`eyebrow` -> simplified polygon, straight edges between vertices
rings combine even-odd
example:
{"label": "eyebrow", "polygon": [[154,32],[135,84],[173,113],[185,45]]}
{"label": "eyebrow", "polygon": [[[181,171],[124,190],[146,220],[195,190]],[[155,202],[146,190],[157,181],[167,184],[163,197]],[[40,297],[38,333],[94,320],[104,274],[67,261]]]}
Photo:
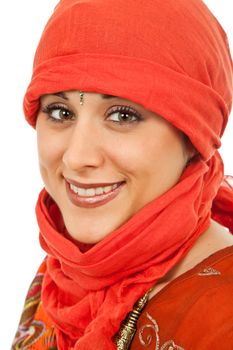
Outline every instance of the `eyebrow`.
{"label": "eyebrow", "polygon": [[[69,100],[69,99],[66,94],[65,92],[59,92],[51,94],[59,97],[60,97],[64,99]],[[106,94],[101,94],[101,96],[104,100],[105,99],[117,98],[117,96]]]}
{"label": "eyebrow", "polygon": [[102,98],[104,99],[117,98],[117,96],[106,94],[101,94]]}

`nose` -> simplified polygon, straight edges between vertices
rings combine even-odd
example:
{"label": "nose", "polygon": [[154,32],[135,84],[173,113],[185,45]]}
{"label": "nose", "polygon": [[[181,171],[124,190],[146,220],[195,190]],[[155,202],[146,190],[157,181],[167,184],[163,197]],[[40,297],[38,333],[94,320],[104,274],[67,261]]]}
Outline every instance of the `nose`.
{"label": "nose", "polygon": [[102,142],[100,135],[101,134],[99,125],[94,125],[90,122],[80,122],[75,123],[71,128],[70,133],[67,134],[66,146],[63,155],[63,162],[67,169],[77,172],[82,172],[88,169],[97,168],[101,166],[104,160]]}

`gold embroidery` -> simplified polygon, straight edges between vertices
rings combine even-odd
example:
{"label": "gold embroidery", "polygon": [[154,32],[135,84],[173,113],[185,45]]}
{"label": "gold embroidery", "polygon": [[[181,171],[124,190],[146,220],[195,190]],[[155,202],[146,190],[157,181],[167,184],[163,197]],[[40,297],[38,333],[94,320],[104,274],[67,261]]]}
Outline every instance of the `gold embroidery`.
{"label": "gold embroidery", "polygon": [[160,347],[159,327],[155,319],[153,319],[149,313],[146,313],[147,317],[151,322],[151,324],[144,325],[144,326],[140,328],[139,333],[139,338],[141,345],[143,345],[145,347],[149,346],[151,344],[152,340],[152,336],[151,334],[147,336],[145,340],[144,339],[144,331],[149,328],[152,329],[155,335],[156,344],[155,345],[155,350],[185,350],[185,349],[175,344],[176,343],[172,340],[170,340],[166,342]]}
{"label": "gold embroidery", "polygon": [[207,276],[218,275],[222,275],[220,274],[222,273],[217,270],[211,267],[208,267],[206,268],[202,271],[197,274],[200,276]]}
{"label": "gold embroidery", "polygon": [[130,346],[137,329],[136,327],[138,319],[143,309],[147,303],[148,301],[149,293],[150,293],[152,289],[150,289],[144,296],[140,298],[134,306],[132,311],[128,314],[126,318],[123,322],[119,331],[115,336],[114,338],[114,342],[117,346],[117,350],[128,350]]}

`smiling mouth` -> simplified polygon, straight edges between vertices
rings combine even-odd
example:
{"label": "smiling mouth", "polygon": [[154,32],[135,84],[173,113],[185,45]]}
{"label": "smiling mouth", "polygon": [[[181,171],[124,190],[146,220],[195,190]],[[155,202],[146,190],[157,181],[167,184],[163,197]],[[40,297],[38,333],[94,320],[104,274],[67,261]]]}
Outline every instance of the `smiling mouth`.
{"label": "smiling mouth", "polygon": [[[84,187],[80,187],[73,183],[66,181],[66,188],[68,196],[72,203],[77,206],[85,208],[93,208],[105,204],[115,198],[120,192],[125,183],[125,181],[112,184],[106,186],[90,187],[90,185],[84,185]],[[87,186],[89,188],[83,188]]]}

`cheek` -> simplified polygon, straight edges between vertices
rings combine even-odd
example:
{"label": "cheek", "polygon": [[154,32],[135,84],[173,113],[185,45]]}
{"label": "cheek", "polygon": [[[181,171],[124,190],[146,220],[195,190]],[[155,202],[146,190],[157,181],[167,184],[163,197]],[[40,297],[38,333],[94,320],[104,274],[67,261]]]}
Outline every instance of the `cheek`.
{"label": "cheek", "polygon": [[148,181],[157,181],[162,184],[167,188],[177,182],[182,173],[186,163],[186,159],[184,142],[181,134],[175,130],[166,126],[159,129],[159,132],[154,128],[147,129],[146,132],[141,135],[137,135],[123,139],[111,148],[117,150],[115,154],[118,160],[118,163],[127,174],[137,179],[137,181],[148,184]]}
{"label": "cheek", "polygon": [[58,165],[62,158],[63,154],[64,145],[60,137],[58,141],[58,138],[51,131],[49,132],[46,130],[39,128],[37,130],[37,142],[38,154],[39,162],[41,170],[42,171],[43,169],[48,171]]}
{"label": "cheek", "polygon": [[161,190],[161,194],[169,189],[175,185],[179,180],[182,174],[186,164],[186,160],[185,147],[182,136],[179,132],[168,129],[162,130],[156,139],[155,137],[149,146],[151,148],[147,150],[147,165],[148,173],[150,173],[160,186]]}
{"label": "cheek", "polygon": [[105,154],[112,163],[114,167],[124,175],[129,176],[135,176],[136,172],[140,171],[144,166],[146,148],[143,144],[145,143],[138,137],[133,137],[130,135],[124,135],[123,137],[117,138],[111,137],[110,142],[104,143],[111,146],[105,147]]}
{"label": "cheek", "polygon": [[174,160],[174,155],[183,158],[184,152],[183,146],[178,136],[172,134],[167,132],[161,132],[157,135],[153,131],[151,132],[144,133],[137,135],[124,137],[114,140],[112,137],[111,142],[107,142],[111,145],[108,152],[114,154],[125,163],[130,165],[131,163],[135,165],[147,163],[149,161],[158,159],[159,161],[170,158]]}

